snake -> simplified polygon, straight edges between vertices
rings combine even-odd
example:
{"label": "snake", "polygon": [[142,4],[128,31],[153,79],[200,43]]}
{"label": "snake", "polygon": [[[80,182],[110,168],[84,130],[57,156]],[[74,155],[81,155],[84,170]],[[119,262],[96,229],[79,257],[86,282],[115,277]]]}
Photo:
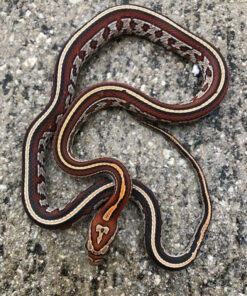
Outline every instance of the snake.
{"label": "snake", "polygon": [[[193,157],[180,142],[157,124],[184,123],[196,120],[206,115],[220,104],[227,91],[229,82],[229,71],[225,60],[219,50],[208,42],[190,32],[167,17],[146,8],[134,5],[122,5],[110,8],[100,13],[80,28],[70,37],[61,50],[55,66],[50,100],[44,109],[32,122],[27,129],[23,144],[22,179],[22,200],[26,212],[33,222],[46,229],[63,229],[69,227],[83,216],[96,209],[96,213],[91,222],[86,245],[90,262],[94,264],[99,264],[109,250],[117,232],[117,224],[119,216],[126,205],[130,197],[140,205],[145,217],[145,239],[147,251],[151,258],[162,268],[175,269],[180,269],[185,267],[195,259],[202,242],[211,217],[211,203],[205,177],[199,165]],[[161,227],[161,218],[158,202],[151,191],[141,182],[131,178],[125,166],[117,159],[106,157],[83,161],[75,156],[73,152],[73,139],[79,129],[91,114],[110,107],[120,107],[125,109],[136,117],[138,121],[160,133],[177,147],[181,154],[192,164],[198,178],[201,190],[203,210],[200,221],[195,230],[192,239],[183,253],[176,255],[169,254],[160,243]],[[75,96],[76,81],[81,67],[98,49],[111,40],[122,35],[132,35],[146,39],[165,48],[179,55],[184,59],[198,65],[203,75],[203,84],[199,91],[189,102],[172,104],[162,102],[126,84],[115,82],[101,82],[88,87]],[[104,175],[102,179],[80,193],[64,206],[59,208],[49,206],[46,190],[45,158],[51,142],[54,157],[59,167],[67,173],[76,176],[86,177],[94,175]]]}

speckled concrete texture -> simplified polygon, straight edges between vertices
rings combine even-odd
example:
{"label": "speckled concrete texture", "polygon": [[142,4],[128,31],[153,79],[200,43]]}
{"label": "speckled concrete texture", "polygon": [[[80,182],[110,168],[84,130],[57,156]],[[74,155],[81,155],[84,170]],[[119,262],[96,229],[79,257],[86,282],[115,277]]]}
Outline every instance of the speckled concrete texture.
{"label": "speckled concrete texture", "polygon": [[[194,263],[182,271],[171,272],[158,268],[145,253],[142,215],[133,203],[128,204],[119,221],[119,231],[110,253],[102,265],[95,267],[89,266],[84,245],[91,216],[85,218],[68,230],[52,231],[40,228],[30,221],[23,209],[21,199],[21,166],[22,144],[25,131],[32,120],[45,106],[49,99],[54,63],[63,44],[74,31],[100,11],[117,4],[126,4],[130,1],[36,0],[32,1],[16,0],[0,0],[0,95],[1,99],[0,122],[1,145],[0,150],[0,295],[94,295],[130,296],[145,295],[218,295],[247,295],[247,227],[246,223],[247,203],[247,75],[247,29],[246,24],[247,2],[226,0],[186,1],[142,1],[138,0],[132,3],[148,7],[171,18],[217,46],[227,59],[231,74],[231,81],[228,93],[220,107],[203,119],[186,125],[167,126],[168,130],[186,146],[200,163],[206,175],[213,204],[212,221],[199,254]],[[125,111],[118,109],[109,109],[98,113],[91,117],[76,137],[74,147],[77,155],[84,159],[102,156],[111,156],[117,158],[125,164],[132,176],[140,180],[153,190],[160,203],[163,220],[162,241],[168,251],[175,254],[184,249],[192,235],[201,213],[198,189],[193,171],[176,150],[159,135],[140,125]],[[165,102],[188,101],[198,89],[198,82],[192,73],[193,65],[151,43],[135,38],[125,37],[113,41],[100,50],[84,67],[79,78],[78,90],[94,83],[107,80],[127,83]],[[63,205],[91,183],[94,179],[78,179],[70,177],[58,169],[51,155],[47,155],[48,182],[47,191],[52,205]]]}

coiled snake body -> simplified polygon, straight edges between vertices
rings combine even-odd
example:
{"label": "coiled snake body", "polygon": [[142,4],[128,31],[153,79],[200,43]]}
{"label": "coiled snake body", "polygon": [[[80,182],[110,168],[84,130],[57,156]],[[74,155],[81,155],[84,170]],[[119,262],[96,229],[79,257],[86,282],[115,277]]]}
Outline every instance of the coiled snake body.
{"label": "coiled snake body", "polygon": [[[97,212],[90,225],[87,247],[89,256],[92,262],[98,263],[108,251],[116,233],[117,227],[117,219],[132,193],[133,197],[141,206],[145,214],[145,234],[147,251],[150,255],[162,268],[179,269],[185,267],[195,258],[209,223],[211,215],[211,206],[205,178],[198,164],[191,155],[173,136],[150,123],[150,121],[183,123],[197,119],[207,114],[219,104],[226,93],[229,80],[229,74],[224,59],[218,50],[207,42],[189,32],[166,17],[145,8],[133,5],[124,5],[108,9],[95,17],[76,32],[65,44],[59,55],[55,69],[51,99],[45,108],[30,125],[25,136],[23,151],[23,203],[26,211],[30,218],[40,226],[52,229],[68,227],[74,222],[94,208],[98,202],[104,199],[105,203]],[[101,158],[85,161],[81,161],[74,156],[72,151],[73,137],[80,126],[87,118],[91,114],[101,109],[114,106],[120,106],[143,118],[145,124],[160,132],[169,140],[174,143],[182,154],[192,163],[200,182],[203,204],[203,212],[200,222],[190,243],[184,253],[177,256],[169,255],[162,247],[160,243],[160,232],[161,222],[158,204],[151,191],[137,180],[132,180],[125,166],[116,159],[108,158]],[[122,35],[133,35],[140,36],[164,47],[197,64],[203,70],[204,80],[202,88],[192,100],[185,104],[166,104],[155,99],[130,86],[114,82],[105,82],[94,85],[84,90],[74,99],[74,93],[77,77],[80,68],[89,57],[93,55],[98,48],[115,37]],[[88,176],[96,174],[105,173],[112,177],[113,181],[105,178],[99,181],[83,192],[61,209],[53,209],[49,207],[45,192],[45,172],[44,157],[48,141],[53,138],[53,153],[58,164],[62,169],[70,174],[78,176]]]}

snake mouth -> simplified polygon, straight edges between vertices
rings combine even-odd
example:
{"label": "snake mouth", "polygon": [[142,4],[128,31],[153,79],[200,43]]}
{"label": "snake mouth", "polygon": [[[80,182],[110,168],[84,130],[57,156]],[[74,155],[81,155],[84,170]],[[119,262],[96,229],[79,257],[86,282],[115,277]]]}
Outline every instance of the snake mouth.
{"label": "snake mouth", "polygon": [[102,263],[103,263],[104,260],[103,257],[98,258],[97,256],[97,258],[93,258],[90,256],[88,256],[89,264],[92,266],[96,266]]}

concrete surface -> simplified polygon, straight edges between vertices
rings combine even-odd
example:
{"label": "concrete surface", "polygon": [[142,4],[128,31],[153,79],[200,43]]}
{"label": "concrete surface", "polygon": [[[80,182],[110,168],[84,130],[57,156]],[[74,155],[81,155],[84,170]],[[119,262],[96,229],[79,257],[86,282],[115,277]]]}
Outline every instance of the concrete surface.
{"label": "concrete surface", "polygon": [[[0,98],[1,102],[0,119],[1,146],[0,151],[0,295],[115,295],[119,296],[136,295],[218,295],[247,295],[247,231],[246,224],[247,202],[247,118],[247,80],[246,76],[247,54],[246,1],[216,0],[196,1],[139,1],[131,2],[148,7],[166,15],[219,47],[229,63],[231,78],[229,92],[219,108],[203,119],[186,125],[167,126],[168,130],[189,148],[204,170],[208,183],[213,204],[213,216],[206,238],[195,262],[185,270],[174,272],[163,270],[156,266],[146,254],[143,237],[143,225],[141,213],[132,202],[128,204],[119,221],[119,231],[113,247],[104,264],[97,267],[89,266],[84,246],[91,216],[85,218],[67,231],[49,231],[38,227],[29,220],[23,209],[21,199],[21,165],[22,143],[26,128],[33,119],[44,107],[49,99],[54,64],[62,45],[73,32],[97,13],[111,6],[130,2],[129,1],[70,0],[44,1],[0,0]],[[119,109],[101,111],[89,120],[76,138],[75,149],[78,155],[85,159],[106,155],[116,157],[126,165],[132,176],[142,181],[154,191],[161,205],[163,221],[162,241],[169,252],[176,254],[186,246],[200,217],[200,205],[198,199],[198,190],[193,172],[175,149],[160,136],[135,122],[129,114]],[[78,86],[78,90],[94,83],[106,80],[125,82],[166,102],[176,102],[182,97],[189,100],[197,88],[197,79],[192,76],[192,64],[186,64],[179,58],[148,42],[134,38],[122,38],[107,45],[91,59],[81,71]],[[49,154],[48,159],[48,191],[52,205],[61,205],[75,196],[82,188],[86,188],[93,181],[72,178],[61,172]]]}

